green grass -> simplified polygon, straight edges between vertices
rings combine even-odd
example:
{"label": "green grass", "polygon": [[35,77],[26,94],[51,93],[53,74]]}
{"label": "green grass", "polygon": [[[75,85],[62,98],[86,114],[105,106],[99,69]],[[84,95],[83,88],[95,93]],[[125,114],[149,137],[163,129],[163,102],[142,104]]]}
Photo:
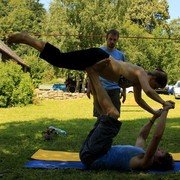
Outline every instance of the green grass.
{"label": "green grass", "polygon": [[[38,105],[30,105],[26,107],[21,107],[4,109],[0,108],[0,132],[1,136],[0,141],[0,178],[5,179],[26,179],[30,180],[41,179],[49,180],[53,179],[74,180],[78,179],[79,180],[94,180],[99,179],[97,180],[134,179],[179,179],[180,173],[161,175],[155,175],[139,173],[122,173],[114,171],[101,171],[97,172],[93,171],[84,171],[72,169],[57,169],[51,170],[29,169],[23,168],[23,165],[30,160],[31,155],[35,153],[39,149],[70,151],[78,152],[86,136],[91,129],[96,119],[92,117],[92,100],[88,100],[86,97],[81,99],[54,101],[43,101]],[[123,123],[119,134],[114,140],[113,144],[134,144],[137,135],[140,128],[147,120],[151,115],[136,105],[132,94],[128,94],[126,103],[122,105],[121,112],[121,119]],[[180,105],[180,100],[175,100],[173,96],[162,95],[162,98],[166,100],[173,100],[176,104],[176,108],[170,111],[168,116],[167,127],[163,138],[160,144],[161,148],[165,149],[171,152],[180,152]],[[60,128],[68,132],[68,136],[59,135],[53,137],[53,140],[49,141],[44,141],[41,132],[51,125]],[[159,104],[144,96],[145,100],[153,107],[156,109],[160,108]]]}

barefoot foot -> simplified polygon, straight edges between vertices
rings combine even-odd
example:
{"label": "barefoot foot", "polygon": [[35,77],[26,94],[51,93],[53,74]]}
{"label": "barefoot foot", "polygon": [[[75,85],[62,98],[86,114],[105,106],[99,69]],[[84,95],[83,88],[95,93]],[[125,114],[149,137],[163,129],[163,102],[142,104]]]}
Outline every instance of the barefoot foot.
{"label": "barefoot foot", "polygon": [[7,38],[7,43],[10,45],[14,43],[24,43],[27,37],[29,36],[28,33],[24,32],[20,32],[22,33],[18,33],[9,35],[8,40]]}

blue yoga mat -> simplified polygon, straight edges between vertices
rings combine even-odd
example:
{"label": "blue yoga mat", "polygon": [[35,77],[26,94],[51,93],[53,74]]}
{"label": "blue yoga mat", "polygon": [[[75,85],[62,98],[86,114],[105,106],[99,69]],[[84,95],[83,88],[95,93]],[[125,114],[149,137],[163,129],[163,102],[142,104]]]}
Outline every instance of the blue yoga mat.
{"label": "blue yoga mat", "polygon": [[86,166],[82,164],[84,163],[78,162],[70,162],[56,161],[52,161],[36,160],[30,160],[29,162],[24,165],[24,167],[29,168],[33,168],[48,169],[64,168],[69,168],[82,169],[86,169]]}
{"label": "blue yoga mat", "polygon": [[180,171],[180,161],[174,161],[174,164],[175,166],[173,170],[163,171],[150,170],[144,171],[144,173],[155,174],[164,174],[171,173],[175,173],[179,171]]}
{"label": "blue yoga mat", "polygon": [[[52,161],[36,160],[31,160],[25,164],[24,167],[27,168],[45,169],[50,169],[67,168],[72,168],[84,170],[87,170],[86,166],[84,165],[80,162],[70,162],[56,161]],[[165,171],[156,171],[152,170],[144,171],[144,173],[154,174],[158,174],[173,173],[180,171],[180,161],[176,161],[174,162],[175,164],[175,168],[173,170]]]}

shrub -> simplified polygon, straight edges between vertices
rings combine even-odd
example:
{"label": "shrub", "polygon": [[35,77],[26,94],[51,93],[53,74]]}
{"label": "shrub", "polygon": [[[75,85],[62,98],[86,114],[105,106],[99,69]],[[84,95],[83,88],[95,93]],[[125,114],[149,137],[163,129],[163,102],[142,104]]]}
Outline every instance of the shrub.
{"label": "shrub", "polygon": [[11,61],[11,62],[2,63],[1,61],[0,66],[0,107],[4,107],[21,106],[28,105],[26,104],[32,103],[33,89],[32,82],[29,73],[24,73],[21,68],[22,67],[18,65]]}

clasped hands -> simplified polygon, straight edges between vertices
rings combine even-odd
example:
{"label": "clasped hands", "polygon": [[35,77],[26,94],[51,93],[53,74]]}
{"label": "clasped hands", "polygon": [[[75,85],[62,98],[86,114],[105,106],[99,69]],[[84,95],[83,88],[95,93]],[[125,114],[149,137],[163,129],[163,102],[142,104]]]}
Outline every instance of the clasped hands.
{"label": "clasped hands", "polygon": [[167,101],[165,101],[163,105],[163,108],[161,109],[156,110],[154,114],[154,118],[158,118],[161,114],[163,111],[168,111],[170,109],[174,109],[175,107],[175,103],[173,101],[169,100]]}

